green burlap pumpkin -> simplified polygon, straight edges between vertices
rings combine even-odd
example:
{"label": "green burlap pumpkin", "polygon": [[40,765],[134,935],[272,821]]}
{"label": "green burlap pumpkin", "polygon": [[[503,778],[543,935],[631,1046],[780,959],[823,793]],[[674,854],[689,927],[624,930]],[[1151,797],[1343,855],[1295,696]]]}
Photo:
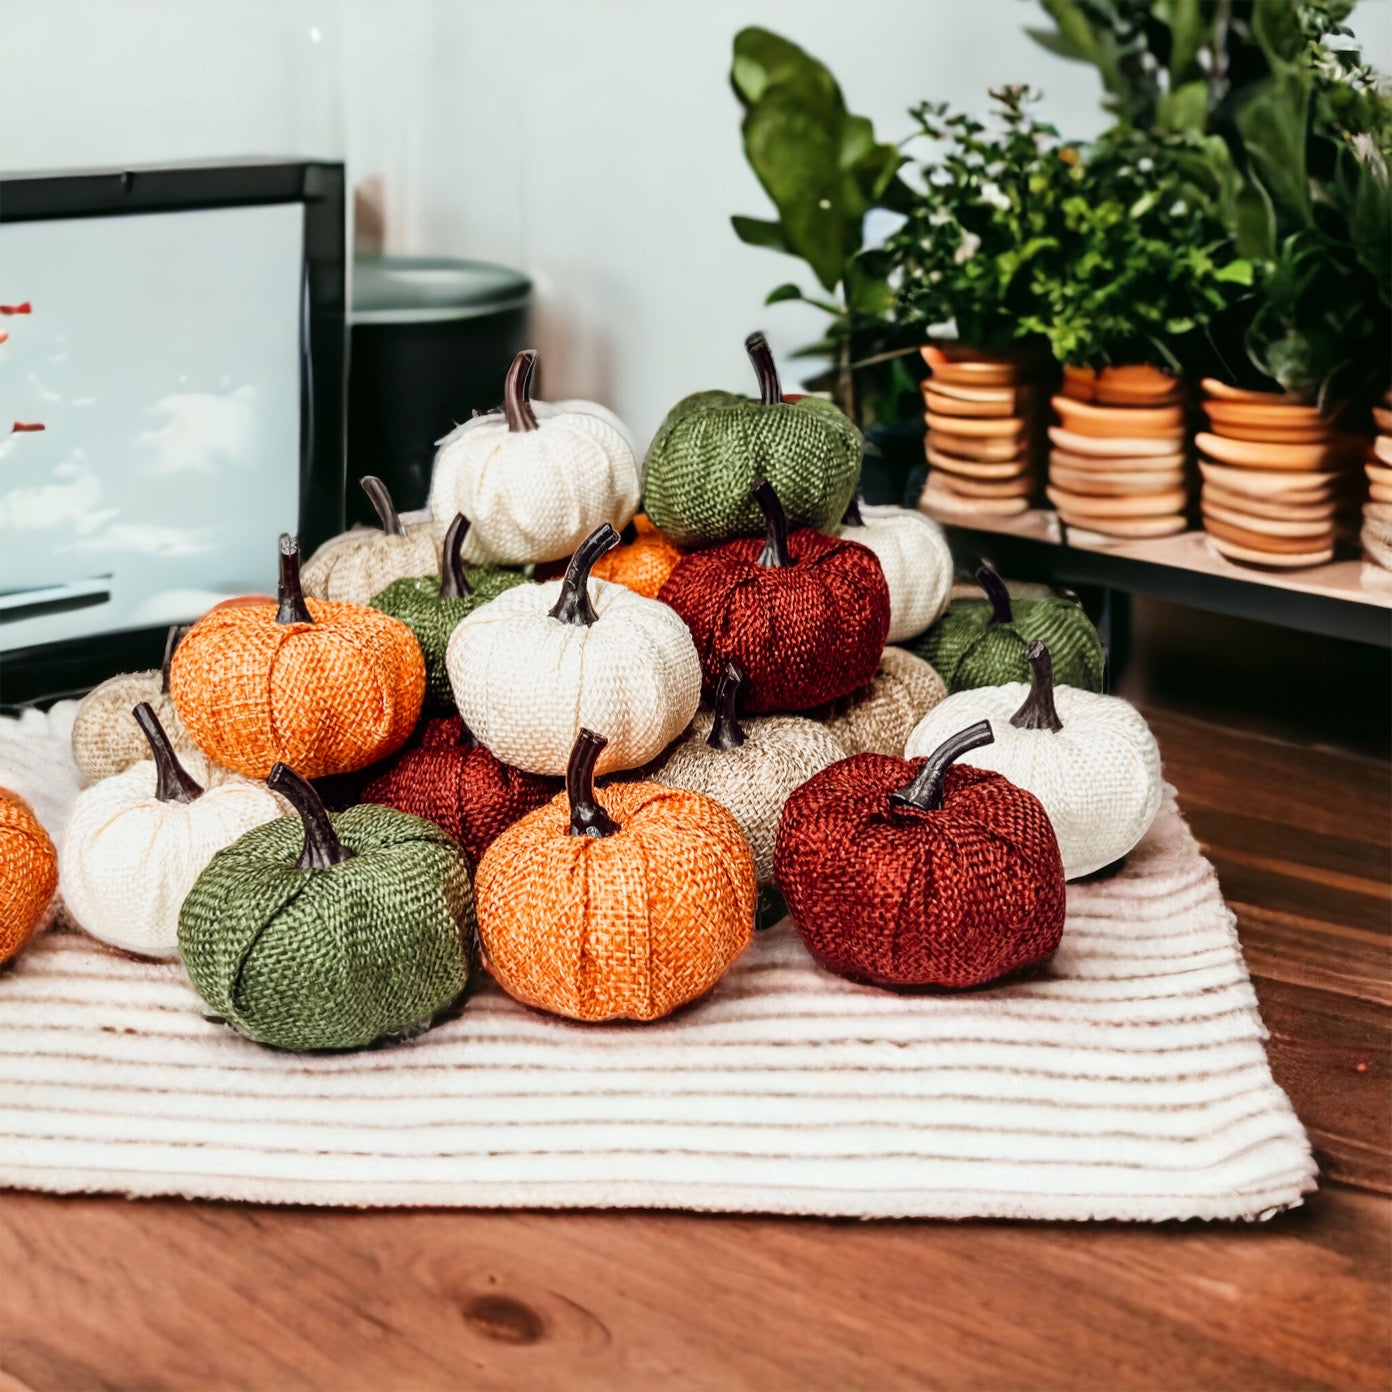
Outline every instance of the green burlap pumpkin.
{"label": "green burlap pumpkin", "polygon": [[470,876],[463,851],[437,826],[387,807],[366,804],[330,817],[309,784],[279,763],[266,782],[293,802],[300,814],[260,825],[214,856],[184,901],[179,922],[179,951],[195,987],[215,1012],[246,1035],[266,1044],[290,1050],[352,1049],[418,1032],[467,988],[472,967],[476,920]]}
{"label": "green burlap pumpkin", "polygon": [[955,600],[938,622],[907,646],[936,669],[950,692],[1031,680],[1031,668],[1025,652],[1033,640],[1044,642],[1052,656],[1055,682],[1097,692],[1101,692],[1106,659],[1099,635],[1079,603],[1062,595],[1012,600],[1000,576],[987,565],[975,574],[987,596],[985,600]]}
{"label": "green burlap pumpkin", "polygon": [[427,703],[432,710],[453,710],[454,702],[444,656],[450,635],[462,618],[508,589],[527,582],[519,570],[489,566],[464,568],[460,552],[470,523],[459,513],[448,528],[443,546],[441,574],[398,579],[372,597],[371,606],[405,623],[417,637],[425,660],[427,679]]}
{"label": "green burlap pumpkin", "polygon": [[724,391],[705,391],[685,398],[669,411],[650,447],[646,464],[644,509],[650,520],[680,548],[700,548],[762,531],[764,523],[750,490],[763,477],[774,486],[792,528],[807,527],[834,531],[857,487],[863,439],[851,421],[832,403],[812,397],[784,402],[771,352],[762,334],[753,334],[745,343],[760,382],[761,396],[756,400]]}

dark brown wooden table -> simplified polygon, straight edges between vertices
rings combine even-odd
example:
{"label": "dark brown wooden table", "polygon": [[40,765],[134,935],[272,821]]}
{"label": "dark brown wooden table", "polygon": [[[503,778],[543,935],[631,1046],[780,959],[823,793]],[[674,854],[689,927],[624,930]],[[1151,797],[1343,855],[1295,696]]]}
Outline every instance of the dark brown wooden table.
{"label": "dark brown wooden table", "polygon": [[1002,1223],[870,1223],[638,1213],[348,1212],[5,1193],[0,1203],[0,1389],[163,1388],[351,1389],[516,1388],[1388,1388],[1392,1381],[1392,1100],[1389,1088],[1392,916],[1392,781],[1387,764],[1225,733],[1198,722],[1151,711],[1171,779],[1234,908],[1269,1030],[1272,1066],[1314,1139],[1325,1179],[1304,1208],[1259,1225],[1033,1225]]}

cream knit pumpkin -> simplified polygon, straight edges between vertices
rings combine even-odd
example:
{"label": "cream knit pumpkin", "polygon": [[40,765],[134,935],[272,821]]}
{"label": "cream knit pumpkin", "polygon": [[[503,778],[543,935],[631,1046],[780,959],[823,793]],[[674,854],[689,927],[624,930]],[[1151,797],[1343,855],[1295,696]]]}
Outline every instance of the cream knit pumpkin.
{"label": "cream knit pumpkin", "polygon": [[360,480],[383,524],[382,529],[357,526],[322,543],[302,569],[300,582],[306,596],[323,600],[363,604],[396,580],[440,572],[444,533],[452,514],[439,523],[432,518],[417,522],[404,522],[397,513],[383,483],[370,475]]}
{"label": "cream knit pumpkin", "polygon": [[813,713],[842,747],[845,756],[870,753],[902,758],[906,741],[921,719],[948,695],[945,683],[930,664],[903,648],[886,647],[878,671],[872,683],[835,704],[828,713]]}
{"label": "cream knit pumpkin", "polygon": [[177,957],[178,918],[185,896],[214,854],[252,828],[287,814],[288,807],[263,784],[228,774],[210,780],[210,766],[200,753],[184,754],[177,761],[149,706],[142,706],[157,758],[144,760],[80,793],[74,805],[59,856],[59,885],[69,918],[99,940],[125,951],[156,958]]}
{"label": "cream knit pumpkin", "polygon": [[716,689],[714,712],[698,712],[686,736],[644,778],[654,782],[704,794],[721,803],[734,815],[753,852],[758,885],[772,885],[775,841],[780,815],[789,796],[810,777],[845,756],[839,742],[814,721],[800,716],[736,717],[737,690],[743,673],[731,662]]}
{"label": "cream knit pumpkin", "polygon": [[905,752],[907,759],[925,756],[952,735],[982,719],[989,721],[995,742],[970,751],[960,761],[997,772],[1038,798],[1051,820],[1069,880],[1088,875],[1124,857],[1145,836],[1159,808],[1163,790],[1159,747],[1141,715],[1126,701],[1064,685],[1054,688],[1048,649],[1036,639],[1025,652],[1033,672],[1032,682],[970,689],[954,693],[934,708],[910,735]]}
{"label": "cream knit pumpkin", "polygon": [[521,565],[567,558],[603,522],[622,529],[636,512],[640,491],[639,466],[630,439],[611,412],[588,402],[532,403],[526,393],[537,355],[530,349],[515,359],[507,378],[504,414],[487,413],[462,424],[440,441],[433,468],[430,505],[434,517],[448,519],[461,512],[472,524],[463,553],[468,562]]}
{"label": "cream knit pumpkin", "polygon": [[887,642],[896,643],[918,636],[931,626],[947,607],[954,576],[954,562],[941,525],[920,512],[891,505],[860,505],[854,499],[837,533],[870,549],[881,563],[889,592],[891,615]]}
{"label": "cream knit pumpkin", "polygon": [[701,665],[687,626],[671,608],[614,583],[590,579],[589,572],[598,557],[618,543],[618,534],[607,523],[581,543],[563,580],[509,589],[461,620],[448,641],[446,664],[459,713],[475,738],[503,762],[536,774],[563,776],[580,729],[590,729],[608,740],[597,767],[603,773],[636,767],[651,760],[686,728],[699,705]]}

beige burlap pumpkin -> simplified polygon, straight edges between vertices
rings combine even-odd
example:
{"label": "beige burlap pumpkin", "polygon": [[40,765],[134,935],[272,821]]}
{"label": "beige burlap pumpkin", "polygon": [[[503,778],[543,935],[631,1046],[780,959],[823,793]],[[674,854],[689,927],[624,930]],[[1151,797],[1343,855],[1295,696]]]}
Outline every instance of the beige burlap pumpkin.
{"label": "beige burlap pumpkin", "polygon": [[867,752],[902,758],[907,738],[921,719],[948,695],[946,685],[931,665],[907,650],[892,646],[885,649],[878,672],[871,683],[816,715],[848,756]]}

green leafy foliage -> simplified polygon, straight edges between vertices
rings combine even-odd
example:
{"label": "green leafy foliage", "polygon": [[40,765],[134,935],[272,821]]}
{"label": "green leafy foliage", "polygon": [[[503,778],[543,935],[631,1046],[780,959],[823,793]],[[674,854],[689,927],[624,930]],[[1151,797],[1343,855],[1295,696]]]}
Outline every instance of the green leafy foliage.
{"label": "green leafy foliage", "polygon": [[1207,165],[1207,152],[1195,136],[1151,137],[1122,126],[1089,150],[1065,145],[1053,127],[1031,118],[1025,88],[996,91],[996,121],[990,126],[932,105],[914,112],[934,152],[921,171],[923,191],[905,224],[885,248],[901,268],[899,313],[927,329],[951,320],[959,339],[990,351],[1031,340],[1046,343],[1057,360],[1082,365],[1159,359],[1179,368],[1178,343],[1228,307],[1250,280],[1250,266],[1234,257],[1218,210],[1227,186]]}

